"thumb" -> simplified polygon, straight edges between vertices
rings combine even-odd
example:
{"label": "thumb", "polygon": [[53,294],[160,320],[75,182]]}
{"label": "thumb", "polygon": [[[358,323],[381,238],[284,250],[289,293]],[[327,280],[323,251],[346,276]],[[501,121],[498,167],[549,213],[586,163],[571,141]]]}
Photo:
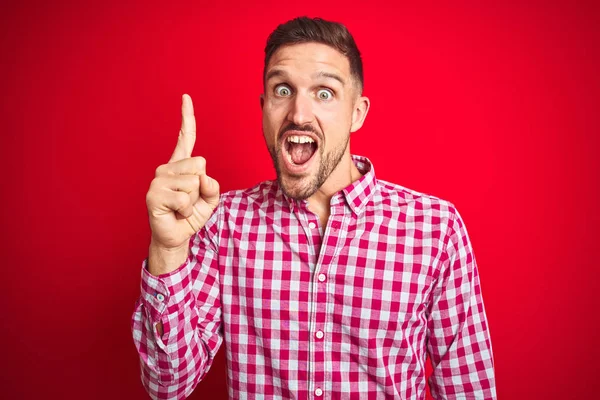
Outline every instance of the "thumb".
{"label": "thumb", "polygon": [[213,210],[217,207],[219,203],[220,191],[219,185],[217,181],[207,175],[200,175],[200,196]]}

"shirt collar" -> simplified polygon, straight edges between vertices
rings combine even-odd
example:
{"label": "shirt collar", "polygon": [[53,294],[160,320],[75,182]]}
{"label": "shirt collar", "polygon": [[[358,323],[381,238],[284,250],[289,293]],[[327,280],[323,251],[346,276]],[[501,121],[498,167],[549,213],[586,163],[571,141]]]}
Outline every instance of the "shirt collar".
{"label": "shirt collar", "polygon": [[352,155],[352,160],[362,176],[342,191],[349,206],[353,212],[357,215],[362,213],[368,203],[372,198],[376,188],[377,182],[373,165],[369,159],[365,157],[356,155]]}
{"label": "shirt collar", "polygon": [[[373,196],[377,183],[374,168],[370,160],[365,156],[352,155],[352,160],[362,176],[360,178],[332,197],[331,202],[332,206],[335,202],[344,200],[355,215],[360,215],[364,210],[366,206]],[[289,197],[282,192],[280,193],[287,202],[292,212],[302,203],[306,208],[307,200],[299,201]]]}

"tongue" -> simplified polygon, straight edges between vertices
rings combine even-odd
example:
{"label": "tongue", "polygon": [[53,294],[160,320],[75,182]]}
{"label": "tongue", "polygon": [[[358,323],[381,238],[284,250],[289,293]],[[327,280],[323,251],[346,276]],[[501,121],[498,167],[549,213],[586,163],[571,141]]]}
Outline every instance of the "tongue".
{"label": "tongue", "polygon": [[308,161],[311,157],[314,151],[312,145],[309,143],[292,143],[289,150],[292,160],[295,164],[299,165],[303,164]]}

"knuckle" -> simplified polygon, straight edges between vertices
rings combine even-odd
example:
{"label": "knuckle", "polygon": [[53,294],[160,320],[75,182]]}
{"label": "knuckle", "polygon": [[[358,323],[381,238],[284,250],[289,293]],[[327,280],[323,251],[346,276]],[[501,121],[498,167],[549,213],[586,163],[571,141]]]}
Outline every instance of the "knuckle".
{"label": "knuckle", "polygon": [[204,157],[198,156],[196,157],[194,157],[195,162],[195,166],[196,166],[198,170],[204,171],[204,170],[206,166],[206,160]]}
{"label": "knuckle", "polygon": [[160,200],[159,193],[152,189],[146,193],[146,204],[149,208],[154,207],[159,204]]}
{"label": "knuckle", "polygon": [[146,194],[146,204],[149,205],[153,204],[153,201],[154,199],[152,191],[148,191]]}
{"label": "knuckle", "polygon": [[156,190],[161,187],[162,181],[163,183],[163,178],[160,176],[156,177],[151,181],[150,187],[150,191],[152,191]]}
{"label": "knuckle", "polygon": [[155,173],[155,177],[157,177],[165,175],[167,170],[168,166],[167,164],[163,164],[156,168]]}

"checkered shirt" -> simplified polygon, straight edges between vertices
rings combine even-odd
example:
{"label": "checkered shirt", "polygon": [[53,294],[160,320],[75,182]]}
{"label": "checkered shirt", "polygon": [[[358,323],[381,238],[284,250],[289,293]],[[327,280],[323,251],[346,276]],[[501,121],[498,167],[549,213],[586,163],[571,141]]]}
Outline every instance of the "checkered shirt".
{"label": "checkered shirt", "polygon": [[[308,203],[285,197],[276,181],[263,182],[248,190],[224,193],[215,212],[202,230],[190,239],[190,257],[178,270],[156,277],[148,273],[145,260],[142,269],[141,293],[132,317],[132,334],[140,359],[142,384],[153,399],[185,399],[207,373],[221,344],[225,343],[229,397],[233,399],[425,399],[427,354],[434,368],[428,383],[435,399],[496,399],[493,354],[476,263],[466,228],[454,205],[446,201],[377,179],[368,158],[352,156],[363,177],[332,197],[328,226],[321,227],[318,216],[308,210]],[[161,338],[156,332],[156,323],[163,323],[164,332]]]}

